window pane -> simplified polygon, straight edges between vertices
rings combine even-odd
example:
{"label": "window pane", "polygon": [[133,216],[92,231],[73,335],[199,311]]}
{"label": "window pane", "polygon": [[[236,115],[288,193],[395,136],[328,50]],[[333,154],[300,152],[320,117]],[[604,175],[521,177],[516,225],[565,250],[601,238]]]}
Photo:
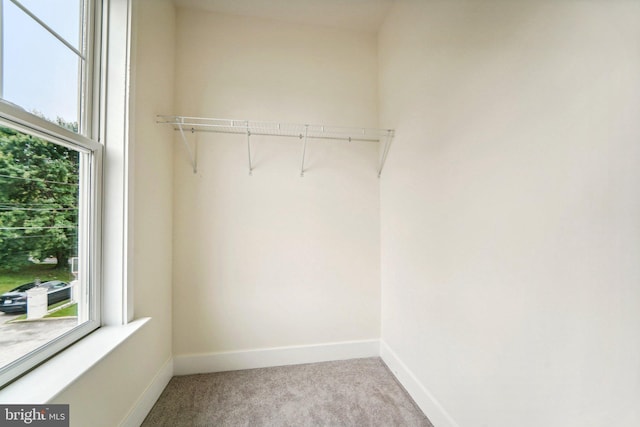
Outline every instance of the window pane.
{"label": "window pane", "polygon": [[[80,38],[81,34],[80,27],[80,0],[20,0],[20,3],[28,9],[44,22],[68,42],[80,50]],[[4,0],[6,4],[10,0]]]}
{"label": "window pane", "polygon": [[86,254],[82,250],[85,237],[79,220],[84,209],[81,195],[85,180],[82,174],[82,165],[88,155],[0,125],[0,371],[9,364],[86,321],[87,303],[87,279],[80,275],[75,266],[84,264],[77,258]]}
{"label": "window pane", "polygon": [[[2,97],[26,110],[56,122],[58,118],[69,124],[76,124],[79,119],[79,100],[81,80],[81,59],[77,55],[9,1],[5,1],[3,23],[3,92]],[[72,26],[78,23],[71,15]]]}

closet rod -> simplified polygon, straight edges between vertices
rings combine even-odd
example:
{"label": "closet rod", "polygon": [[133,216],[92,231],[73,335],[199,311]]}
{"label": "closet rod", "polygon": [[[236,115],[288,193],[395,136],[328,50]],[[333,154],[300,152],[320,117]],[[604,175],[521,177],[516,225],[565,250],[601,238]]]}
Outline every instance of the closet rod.
{"label": "closet rod", "polygon": [[192,150],[187,140],[186,131],[197,132],[207,132],[227,134],[242,134],[246,136],[248,157],[249,175],[253,172],[251,136],[274,136],[300,139],[303,145],[300,171],[300,175],[304,177],[305,169],[305,159],[308,140],[329,140],[353,142],[376,142],[382,145],[382,152],[377,170],[379,178],[380,177],[386,161],[394,134],[394,129],[384,129],[353,127],[347,127],[277,122],[271,122],[197,117],[191,116],[181,116],[159,115],[156,122],[160,124],[168,124],[178,131],[187,150],[194,172],[197,173],[197,141]]}
{"label": "closet rod", "polygon": [[[313,136],[309,135],[307,139],[322,140],[329,140],[349,142],[380,142],[380,139],[366,138],[360,138],[344,136],[343,137],[335,136]],[[275,136],[289,138],[304,139],[304,131],[300,134],[283,134],[263,133],[251,131],[251,136]],[[192,132],[203,132],[227,134],[247,134],[246,129],[244,132],[228,131],[217,130],[199,129],[187,126],[186,129]],[[176,127],[175,131],[180,131]]]}

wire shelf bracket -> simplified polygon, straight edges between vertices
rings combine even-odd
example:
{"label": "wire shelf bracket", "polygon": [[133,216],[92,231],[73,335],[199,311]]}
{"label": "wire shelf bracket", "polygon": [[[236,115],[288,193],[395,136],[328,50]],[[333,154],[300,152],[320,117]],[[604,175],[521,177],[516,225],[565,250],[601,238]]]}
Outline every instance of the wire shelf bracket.
{"label": "wire shelf bracket", "polygon": [[300,176],[304,178],[304,166],[306,150],[308,135],[308,125],[305,125],[305,131],[303,145],[302,158],[301,167],[301,171]]}
{"label": "wire shelf bracket", "polygon": [[391,143],[393,139],[393,130],[387,130],[387,134],[385,138],[384,139],[384,146],[381,159],[380,159],[378,171],[378,178],[380,178],[386,161],[389,150],[391,146]]}
{"label": "wire shelf bracket", "polygon": [[251,141],[250,143],[251,132],[247,121],[246,125],[247,129],[246,131],[247,137],[248,158],[249,171],[249,175],[252,175],[253,168],[252,164],[251,155]]}
{"label": "wire shelf bracket", "polygon": [[178,132],[185,147],[194,173],[197,173],[197,138],[194,142],[192,149],[187,139],[186,130],[190,130],[192,134],[199,132],[209,132],[231,134],[241,134],[246,136],[249,176],[253,173],[251,136],[272,136],[298,138],[302,144],[302,152],[300,168],[300,176],[304,178],[306,156],[308,141],[312,139],[318,140],[357,141],[379,143],[382,149],[377,169],[378,177],[381,176],[394,136],[394,129],[357,128],[349,127],[334,127],[319,125],[241,120],[180,116],[158,115],[155,123],[170,125]]}
{"label": "wire shelf bracket", "polygon": [[[193,169],[193,174],[197,173],[197,140],[194,141],[194,149],[192,150],[187,140],[184,130],[183,124],[178,122],[176,125],[177,129],[180,133],[181,139],[186,149],[191,164]],[[191,127],[191,134],[195,133],[195,129]]]}

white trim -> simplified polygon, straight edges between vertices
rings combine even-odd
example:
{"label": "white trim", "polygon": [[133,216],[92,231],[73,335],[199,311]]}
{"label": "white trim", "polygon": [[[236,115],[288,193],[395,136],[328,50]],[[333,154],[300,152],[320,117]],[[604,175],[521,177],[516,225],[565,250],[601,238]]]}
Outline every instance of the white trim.
{"label": "white trim", "polygon": [[0,404],[43,404],[50,401],[67,388],[148,322],[151,318],[142,318],[123,326],[104,327],[91,334],[9,385],[0,390]]}
{"label": "white trim", "polygon": [[403,362],[398,357],[382,339],[380,342],[380,356],[385,363],[397,379],[407,391],[423,412],[429,419],[435,427],[461,427],[451,416],[438,401]]}
{"label": "white trim", "polygon": [[92,152],[101,148],[101,144],[83,135],[73,132],[47,120],[25,111],[20,107],[0,98],[0,115],[8,126],[25,133],[44,139],[53,139],[60,145],[76,150],[84,152]]}
{"label": "white trim", "polygon": [[183,355],[174,357],[174,375],[184,375],[259,368],[320,362],[379,356],[379,339],[370,340],[352,341],[312,345],[269,348],[230,352]]}
{"label": "white trim", "polygon": [[129,54],[131,31],[131,0],[103,0],[103,27],[109,30],[103,42],[102,80],[101,97],[103,115],[100,138],[104,145],[103,194],[102,204],[103,210],[102,236],[109,236],[102,241],[102,324],[112,326],[126,324],[133,309],[132,300],[133,289],[130,285],[128,265],[129,254],[129,205],[132,189],[129,180],[129,161],[128,157],[130,152],[128,127],[130,90],[128,77],[130,61]]}
{"label": "white trim", "polygon": [[150,411],[173,376],[173,359],[169,358],[156,374],[147,388],[137,400],[125,418],[120,424],[121,427],[136,427],[140,426]]}

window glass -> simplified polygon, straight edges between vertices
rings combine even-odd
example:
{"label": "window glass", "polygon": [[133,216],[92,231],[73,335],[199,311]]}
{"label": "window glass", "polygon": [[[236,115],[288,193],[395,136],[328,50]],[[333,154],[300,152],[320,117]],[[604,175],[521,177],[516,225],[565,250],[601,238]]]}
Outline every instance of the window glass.
{"label": "window glass", "polygon": [[[20,3],[33,13],[67,41],[79,50],[81,45],[81,22],[80,20],[81,4],[79,0],[20,0]],[[4,0],[6,3],[10,0]]]}
{"label": "window glass", "polygon": [[[79,121],[82,72],[82,58],[70,49],[38,23],[10,1],[4,0],[2,23],[3,58],[2,63],[2,98],[15,104],[30,112],[54,122],[60,121],[75,125],[75,131]],[[67,26],[74,31],[67,31],[71,38],[68,42],[78,45],[79,33],[78,16],[80,8],[76,2],[62,2],[74,4],[68,15],[67,10],[41,7],[35,9],[46,9],[51,15],[49,21],[63,28]],[[26,3],[49,3],[32,1]],[[38,17],[44,21],[48,20]]]}
{"label": "window glass", "polygon": [[[87,154],[0,125],[0,370],[15,361],[88,320],[82,316],[88,290],[87,279],[71,269],[71,261],[81,255],[82,230],[79,220],[85,209],[81,201],[81,192],[86,179],[81,172]],[[44,318],[56,320],[40,321]]]}

